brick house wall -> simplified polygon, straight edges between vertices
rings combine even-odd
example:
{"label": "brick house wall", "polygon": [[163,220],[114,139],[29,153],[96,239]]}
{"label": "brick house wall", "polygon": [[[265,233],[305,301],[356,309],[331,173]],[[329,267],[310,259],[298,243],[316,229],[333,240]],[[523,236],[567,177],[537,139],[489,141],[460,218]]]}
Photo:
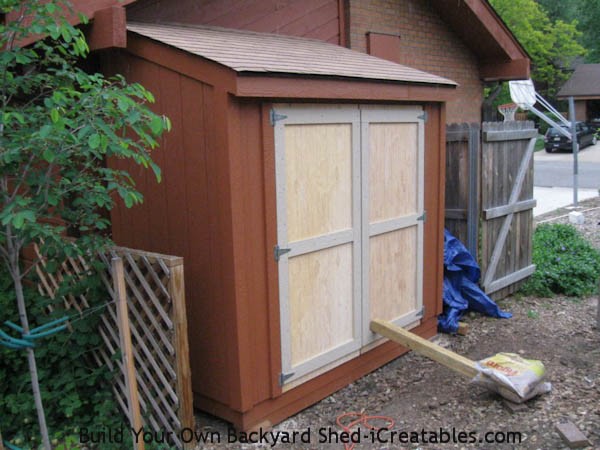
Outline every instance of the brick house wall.
{"label": "brick house wall", "polygon": [[367,33],[379,33],[399,35],[399,49],[395,52],[397,56],[393,61],[454,80],[459,83],[456,100],[450,101],[447,105],[447,122],[481,122],[481,106],[483,99],[483,84],[479,77],[479,67],[476,58],[459,38],[443,21],[430,4],[432,0],[348,0],[349,14],[349,47],[357,51],[368,52],[368,42]]}

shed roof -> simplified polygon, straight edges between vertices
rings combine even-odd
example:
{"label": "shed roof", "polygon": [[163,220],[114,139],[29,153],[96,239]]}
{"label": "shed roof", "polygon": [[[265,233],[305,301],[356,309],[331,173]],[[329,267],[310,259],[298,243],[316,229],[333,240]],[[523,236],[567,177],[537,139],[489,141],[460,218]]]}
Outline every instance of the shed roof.
{"label": "shed roof", "polygon": [[127,29],[141,35],[218,63],[240,73],[309,75],[342,77],[375,80],[442,85],[453,87],[457,84],[451,80],[335,45],[313,39],[204,26],[170,24],[127,23]]}
{"label": "shed roof", "polygon": [[600,64],[582,64],[577,66],[574,72],[570,78],[563,86],[557,94],[558,97],[596,97],[600,96]]}

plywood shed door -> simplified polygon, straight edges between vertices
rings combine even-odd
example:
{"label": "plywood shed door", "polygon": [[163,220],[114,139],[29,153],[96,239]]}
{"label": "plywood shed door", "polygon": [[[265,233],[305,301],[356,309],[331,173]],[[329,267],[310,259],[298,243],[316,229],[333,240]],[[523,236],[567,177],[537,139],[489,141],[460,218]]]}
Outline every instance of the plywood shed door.
{"label": "plywood shed door", "polygon": [[424,205],[424,116],[422,110],[415,108],[370,108],[364,107],[361,114],[362,182],[362,213],[363,219],[362,238],[363,269],[362,274],[363,344],[368,344],[377,338],[370,332],[369,325],[371,319],[383,319],[402,327],[415,323],[423,316],[422,301],[423,222],[425,218]]}
{"label": "plywood shed door", "polygon": [[275,132],[278,247],[274,248],[279,270],[282,350],[282,386],[292,386],[359,354],[361,348],[375,338],[369,330],[370,318],[388,319],[403,327],[417,320],[421,311],[423,184],[423,124],[420,107],[373,108],[354,106],[279,106],[274,110]]}
{"label": "plywood shed door", "polygon": [[280,297],[282,344],[282,384],[286,381],[290,382],[321,368],[359,349],[361,342],[361,309],[360,250],[360,110],[356,107],[322,108],[296,107],[277,109],[277,113],[287,117],[276,122],[275,129],[278,232]]}

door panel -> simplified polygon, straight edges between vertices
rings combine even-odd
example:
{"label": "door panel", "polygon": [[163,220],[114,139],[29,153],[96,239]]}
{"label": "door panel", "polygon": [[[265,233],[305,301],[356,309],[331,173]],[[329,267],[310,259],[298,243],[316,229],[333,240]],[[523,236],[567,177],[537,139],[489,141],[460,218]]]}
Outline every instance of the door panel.
{"label": "door panel", "polygon": [[279,271],[283,377],[286,383],[290,383],[359,349],[361,340],[360,276],[355,275],[360,272],[360,204],[359,111],[357,107],[296,107],[290,108],[277,108],[277,113],[287,117],[275,124],[278,233],[278,246],[286,249],[279,259]]}
{"label": "door panel", "polygon": [[375,318],[389,321],[403,327],[422,318],[422,283],[423,181],[424,147],[422,110],[413,108],[363,108],[361,116],[361,142],[363,173],[369,174],[362,177],[362,209],[363,213],[362,238],[363,264],[362,274],[363,344],[369,344],[378,338],[369,329],[370,320]]}
{"label": "door panel", "polygon": [[303,124],[285,126],[285,162],[287,218],[287,230],[289,243],[333,232],[352,228],[352,124],[336,124],[310,125]]}
{"label": "door panel", "polygon": [[290,259],[289,266],[290,281],[289,286],[290,315],[292,328],[291,341],[291,361],[293,367],[306,362],[316,355],[321,355],[353,340],[353,291],[352,286],[353,270],[352,263],[353,257],[351,243],[315,252],[310,253]]}
{"label": "door panel", "polygon": [[370,145],[369,178],[370,182],[369,201],[369,219],[371,223],[405,216],[412,213],[416,213],[418,209],[418,193],[416,180],[418,179],[417,124],[413,123],[371,123],[369,129]]}
{"label": "door panel", "polygon": [[370,319],[380,318],[395,319],[403,317],[417,309],[418,305],[418,279],[416,271],[416,267],[418,244],[418,231],[416,226],[413,226],[375,236],[370,239],[370,289],[369,296],[371,300],[370,305]]}

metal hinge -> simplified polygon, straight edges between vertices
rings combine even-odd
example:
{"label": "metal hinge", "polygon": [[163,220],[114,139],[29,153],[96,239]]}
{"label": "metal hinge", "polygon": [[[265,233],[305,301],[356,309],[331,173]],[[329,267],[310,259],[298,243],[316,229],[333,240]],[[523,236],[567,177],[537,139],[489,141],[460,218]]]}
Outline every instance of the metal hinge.
{"label": "metal hinge", "polygon": [[270,112],[270,122],[273,127],[277,121],[286,119],[288,116],[281,114],[277,114],[274,109],[271,109]]}
{"label": "metal hinge", "polygon": [[427,214],[425,210],[422,215],[417,218],[417,221],[421,221],[426,222]]}
{"label": "metal hinge", "polygon": [[274,255],[275,261],[279,261],[280,257],[285,254],[290,252],[292,250],[289,248],[280,248],[279,245],[276,245],[273,250],[274,251]]}
{"label": "metal hinge", "polygon": [[417,313],[417,317],[423,318],[425,314],[425,306],[422,306],[421,310]]}
{"label": "metal hinge", "polygon": [[294,375],[293,371],[292,373],[281,373],[279,377],[279,382],[280,386],[283,386],[286,381]]}
{"label": "metal hinge", "polygon": [[423,114],[419,115],[417,118],[426,122],[428,121],[428,115],[427,111],[424,111]]}

